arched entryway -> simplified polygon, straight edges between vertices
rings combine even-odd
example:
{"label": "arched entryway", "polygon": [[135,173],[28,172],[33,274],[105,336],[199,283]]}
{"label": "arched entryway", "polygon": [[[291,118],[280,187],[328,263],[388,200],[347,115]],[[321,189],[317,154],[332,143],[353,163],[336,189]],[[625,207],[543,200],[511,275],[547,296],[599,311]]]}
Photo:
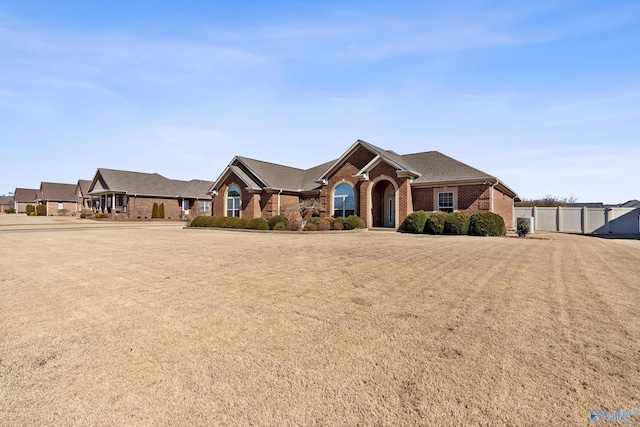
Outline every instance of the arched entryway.
{"label": "arched entryway", "polygon": [[371,192],[371,223],[373,227],[396,228],[397,215],[396,198],[396,188],[393,182],[386,179],[381,179],[373,185]]}

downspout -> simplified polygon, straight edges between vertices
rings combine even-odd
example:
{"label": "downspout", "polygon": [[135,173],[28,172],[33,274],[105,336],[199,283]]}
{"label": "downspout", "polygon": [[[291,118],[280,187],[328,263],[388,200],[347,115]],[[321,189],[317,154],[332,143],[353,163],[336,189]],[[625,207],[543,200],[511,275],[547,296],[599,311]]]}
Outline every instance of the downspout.
{"label": "downspout", "polygon": [[281,213],[281,200],[280,196],[283,190],[281,188],[278,193],[278,208],[277,210],[279,216]]}
{"label": "downspout", "polygon": [[491,185],[490,203],[491,207],[491,212],[494,213],[495,213],[494,206],[495,190],[495,186],[499,183],[499,180],[495,180],[497,181]]}

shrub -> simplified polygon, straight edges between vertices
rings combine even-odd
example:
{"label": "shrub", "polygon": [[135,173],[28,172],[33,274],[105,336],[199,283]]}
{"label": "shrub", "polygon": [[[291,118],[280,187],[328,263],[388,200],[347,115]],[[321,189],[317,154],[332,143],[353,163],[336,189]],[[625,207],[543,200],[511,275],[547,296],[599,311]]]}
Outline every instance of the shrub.
{"label": "shrub", "polygon": [[159,205],[158,214],[158,218],[165,218],[165,208],[164,203],[162,203]]}
{"label": "shrub", "polygon": [[6,208],[5,213],[9,214],[13,214],[16,213],[15,209],[12,207],[11,207],[7,209]]}
{"label": "shrub", "polygon": [[47,209],[45,205],[37,205],[35,209],[36,209],[36,215],[39,216],[46,216],[47,210]]}
{"label": "shrub", "polygon": [[189,226],[192,227],[203,227],[204,225],[204,223],[205,217],[201,216],[197,216],[199,217],[196,217],[191,221]]}
{"label": "shrub", "polygon": [[301,227],[301,223],[298,221],[293,220],[295,221],[289,221],[289,228],[288,226],[289,231],[299,231]]}
{"label": "shrub", "polygon": [[311,223],[315,225],[318,226],[322,218],[318,217],[312,217],[306,222]]}
{"label": "shrub", "polygon": [[304,227],[304,231],[316,231],[318,230],[318,226],[312,222],[308,221],[305,225]]}
{"label": "shrub", "polygon": [[218,227],[225,228],[234,228],[236,224],[240,219],[239,217],[235,217],[231,216],[233,217],[222,217],[220,221],[218,223]]}
{"label": "shrub", "polygon": [[326,231],[330,230],[331,226],[331,222],[325,219],[323,219],[318,223],[317,227],[319,231]]}
{"label": "shrub", "polygon": [[445,234],[449,234],[464,235],[468,234],[470,221],[470,215],[464,212],[453,212],[448,214],[447,214],[445,218],[444,231]]}
{"label": "shrub", "polygon": [[273,228],[274,231],[283,231],[287,230],[288,226],[288,224],[286,227],[284,222],[276,222]]}
{"label": "shrub", "polygon": [[243,229],[248,228],[249,223],[249,219],[243,218],[239,218],[235,223],[233,226],[233,228],[238,229]]}
{"label": "shrub", "polygon": [[421,210],[412,213],[408,215],[403,223],[400,228],[403,232],[419,234],[424,232],[425,225],[428,215],[426,212]]}
{"label": "shrub", "polygon": [[155,202],[154,201],[152,208],[152,213],[151,218],[158,218],[159,212],[159,207],[157,203]]}
{"label": "shrub", "polygon": [[32,213],[31,211],[29,215],[32,216],[36,216],[36,212],[34,210]]}
{"label": "shrub", "polygon": [[26,207],[26,215],[31,216],[31,215],[33,212],[35,216],[35,206],[30,204],[29,203]]}
{"label": "shrub", "polygon": [[95,216],[95,218],[100,219],[104,219],[109,218],[109,215],[106,213],[97,213]]}
{"label": "shrub", "polygon": [[343,230],[343,225],[342,221],[338,221],[337,219],[332,222],[332,229],[338,231]]}
{"label": "shrub", "polygon": [[269,230],[269,226],[267,221],[260,217],[258,218],[254,218],[248,221],[248,224],[246,228],[256,230]]}
{"label": "shrub", "polygon": [[362,229],[366,228],[366,226],[364,222],[361,217],[354,215],[352,215],[346,218],[346,222],[349,226],[350,228],[348,229]]}
{"label": "shrub", "polygon": [[284,224],[285,229],[288,228],[289,223],[288,219],[284,216],[280,215],[278,215],[271,217],[268,221],[268,225],[269,229],[274,229],[276,225],[276,224],[280,223]]}
{"label": "shrub", "polygon": [[530,229],[530,223],[528,219],[529,218],[517,218],[517,223],[516,230],[519,237],[526,237],[526,235],[530,234],[531,230]]}
{"label": "shrub", "polygon": [[503,219],[500,215],[490,212],[478,212],[471,215],[470,220],[469,234],[481,236],[504,236],[506,233],[506,227]]}
{"label": "shrub", "polygon": [[447,214],[446,212],[436,211],[429,214],[425,222],[424,232],[428,234],[438,235],[444,233],[445,221]]}

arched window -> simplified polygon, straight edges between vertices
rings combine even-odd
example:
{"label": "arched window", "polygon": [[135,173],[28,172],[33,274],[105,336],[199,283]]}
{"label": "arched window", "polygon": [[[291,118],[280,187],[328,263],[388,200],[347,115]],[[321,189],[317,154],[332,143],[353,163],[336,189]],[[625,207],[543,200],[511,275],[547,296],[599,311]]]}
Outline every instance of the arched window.
{"label": "arched window", "polygon": [[334,210],[333,217],[347,217],[355,214],[355,200],[354,189],[348,184],[344,183],[339,185],[338,185],[334,191],[333,200]]}
{"label": "arched window", "polygon": [[241,208],[241,195],[240,190],[237,186],[233,185],[234,186],[229,187],[227,194],[227,217],[239,217]]}

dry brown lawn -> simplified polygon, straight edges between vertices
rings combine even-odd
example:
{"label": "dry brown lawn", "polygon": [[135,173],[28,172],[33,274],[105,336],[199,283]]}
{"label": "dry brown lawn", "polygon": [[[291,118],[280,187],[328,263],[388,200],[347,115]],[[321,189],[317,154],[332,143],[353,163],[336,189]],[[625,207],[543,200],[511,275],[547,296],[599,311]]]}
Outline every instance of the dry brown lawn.
{"label": "dry brown lawn", "polygon": [[590,425],[589,414],[595,408],[611,411],[640,409],[640,242],[545,233],[546,239],[489,238],[420,236],[383,232],[348,232],[329,234],[278,234],[182,229],[180,224],[108,224],[70,219],[30,226],[25,215],[17,225],[8,225],[10,215],[0,216],[0,425],[322,425]]}

